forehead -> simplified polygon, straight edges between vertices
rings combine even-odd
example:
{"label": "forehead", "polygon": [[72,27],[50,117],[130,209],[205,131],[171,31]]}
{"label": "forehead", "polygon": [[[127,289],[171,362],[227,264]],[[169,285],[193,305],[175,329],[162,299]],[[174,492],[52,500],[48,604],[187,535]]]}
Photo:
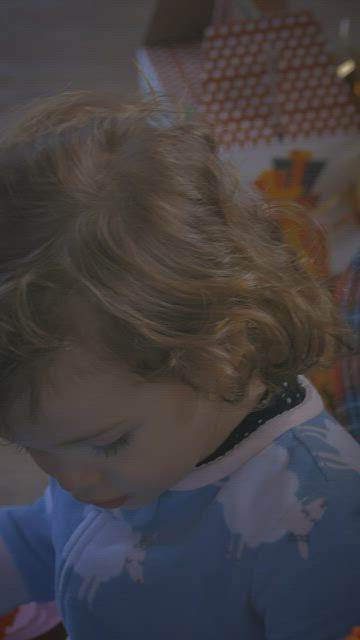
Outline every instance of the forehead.
{"label": "forehead", "polygon": [[47,397],[53,401],[56,397],[76,400],[79,394],[88,394],[96,396],[96,400],[100,400],[102,394],[110,395],[114,392],[124,395],[137,393],[145,386],[145,382],[127,370],[125,366],[120,364],[102,362],[94,356],[80,348],[73,347],[65,350],[56,358],[46,375],[42,389],[42,404],[44,405]]}
{"label": "forehead", "polygon": [[41,389],[38,414],[32,420],[29,394],[25,395],[15,404],[12,419],[12,433],[21,435],[36,432],[67,432],[71,438],[74,431],[81,436],[83,431],[90,432],[118,420],[139,421],[151,422],[171,419],[178,414],[186,415],[191,409],[194,399],[194,392],[185,385],[175,382],[146,382],[122,366],[101,364],[88,354],[75,348],[62,353],[45,376]]}
{"label": "forehead", "polygon": [[36,385],[34,385],[17,399],[12,408],[10,417],[11,433],[15,433],[19,425],[27,424],[33,428],[42,423],[52,422],[53,418],[61,420],[69,420],[83,419],[84,411],[87,416],[102,410],[105,405],[110,403],[125,408],[133,398],[133,402],[144,393],[145,383],[141,379],[128,372],[124,367],[107,365],[99,362],[94,357],[78,348],[73,348],[58,354],[56,358],[40,375]]}

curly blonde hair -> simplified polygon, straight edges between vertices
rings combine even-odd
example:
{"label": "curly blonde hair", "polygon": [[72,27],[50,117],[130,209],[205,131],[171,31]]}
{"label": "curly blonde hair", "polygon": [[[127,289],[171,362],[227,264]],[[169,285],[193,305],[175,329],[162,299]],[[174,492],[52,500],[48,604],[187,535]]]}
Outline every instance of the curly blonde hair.
{"label": "curly blonde hair", "polygon": [[310,273],[301,257],[284,241],[278,219],[284,208],[243,190],[236,170],[220,159],[210,134],[199,121],[189,121],[187,110],[158,99],[81,91],[66,92],[29,104],[2,136],[0,151],[0,383],[1,429],[4,434],[11,405],[25,390],[30,392],[33,417],[39,408],[41,386],[58,354],[71,345],[83,345],[102,364],[119,363],[147,382],[177,381],[190,386],[199,393],[234,403],[247,395],[248,385],[255,374],[266,384],[271,396],[285,379],[332,363],[340,354],[346,331],[336,309],[327,283]]}

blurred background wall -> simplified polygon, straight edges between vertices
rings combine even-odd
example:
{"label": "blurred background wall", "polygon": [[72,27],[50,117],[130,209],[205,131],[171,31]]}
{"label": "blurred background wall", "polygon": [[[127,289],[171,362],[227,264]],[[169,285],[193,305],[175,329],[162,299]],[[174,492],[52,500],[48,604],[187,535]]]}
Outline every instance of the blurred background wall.
{"label": "blurred background wall", "polygon": [[53,92],[76,88],[110,90],[116,87],[126,90],[136,88],[136,71],[132,62],[135,50],[140,44],[153,9],[154,0],[1,0],[0,5],[1,36],[0,41],[0,113],[4,118],[4,111],[19,102]]}

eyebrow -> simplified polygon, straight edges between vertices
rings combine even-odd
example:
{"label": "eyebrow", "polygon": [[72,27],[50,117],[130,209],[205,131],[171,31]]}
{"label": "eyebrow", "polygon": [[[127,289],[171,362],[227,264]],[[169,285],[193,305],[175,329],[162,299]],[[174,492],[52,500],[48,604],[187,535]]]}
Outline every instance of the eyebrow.
{"label": "eyebrow", "polygon": [[81,438],[73,439],[59,444],[56,446],[67,446],[80,443],[87,442],[95,440],[101,436],[105,435],[111,432],[116,428],[126,423],[129,428],[136,425],[131,424],[126,420],[122,420],[109,424],[102,432]]}

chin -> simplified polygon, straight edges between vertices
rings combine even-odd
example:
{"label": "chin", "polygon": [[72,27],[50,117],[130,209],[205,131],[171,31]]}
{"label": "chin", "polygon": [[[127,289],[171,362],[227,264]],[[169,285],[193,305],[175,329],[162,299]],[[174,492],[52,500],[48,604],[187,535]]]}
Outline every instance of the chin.
{"label": "chin", "polygon": [[142,500],[138,499],[134,499],[127,501],[123,508],[131,510],[138,509],[142,508],[150,504],[150,501]]}
{"label": "chin", "polygon": [[158,498],[158,495],[154,495],[156,496],[151,496],[147,498],[145,497],[142,498],[138,497],[139,498],[134,497],[128,500],[124,506],[122,508],[131,510],[140,509],[150,505],[153,502]]}

